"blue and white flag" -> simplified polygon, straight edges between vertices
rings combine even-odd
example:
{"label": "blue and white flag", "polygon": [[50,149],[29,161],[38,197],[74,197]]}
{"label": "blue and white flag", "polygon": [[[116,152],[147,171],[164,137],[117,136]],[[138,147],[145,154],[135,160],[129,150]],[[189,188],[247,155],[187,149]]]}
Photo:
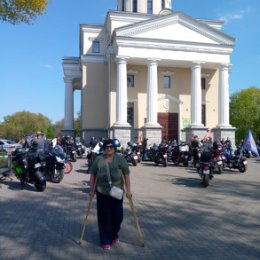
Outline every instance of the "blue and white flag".
{"label": "blue and white flag", "polygon": [[249,151],[250,151],[255,155],[259,157],[258,151],[255,143],[254,139],[250,130],[249,129],[246,135],[245,142],[244,140],[243,148]]}

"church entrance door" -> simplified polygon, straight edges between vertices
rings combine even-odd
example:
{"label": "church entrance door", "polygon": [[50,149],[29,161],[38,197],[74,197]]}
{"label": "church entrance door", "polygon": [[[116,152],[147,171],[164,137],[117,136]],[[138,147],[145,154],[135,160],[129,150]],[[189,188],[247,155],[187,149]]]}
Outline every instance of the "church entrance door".
{"label": "church entrance door", "polygon": [[171,141],[175,139],[178,143],[178,113],[158,113],[158,123],[163,127],[162,130],[162,138],[164,138]]}

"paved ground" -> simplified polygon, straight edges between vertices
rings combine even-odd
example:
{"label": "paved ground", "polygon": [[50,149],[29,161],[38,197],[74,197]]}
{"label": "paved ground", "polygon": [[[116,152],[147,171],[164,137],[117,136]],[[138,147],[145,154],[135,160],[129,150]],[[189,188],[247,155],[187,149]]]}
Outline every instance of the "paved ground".
{"label": "paved ground", "polygon": [[121,243],[112,247],[109,252],[104,252],[99,245],[96,217],[95,200],[89,219],[88,229],[85,235],[83,246],[78,245],[88,198],[88,184],[89,176],[86,172],[85,158],[74,164],[74,170],[70,175],[66,175],[62,183],[58,184],[49,183],[45,192],[41,193],[35,191],[34,187],[28,185],[25,190],[20,190],[20,185],[17,179],[1,181],[0,196],[0,260],[7,260],[113,260],[234,260],[260,260],[260,162],[254,159],[250,159],[248,172],[242,173],[227,171],[221,175],[217,175],[206,189],[201,186],[199,176],[191,169],[170,165],[166,168],[161,166],[156,167],[151,163],[146,163],[131,168],[132,189],[134,194],[134,202],[145,239],[145,247],[141,247],[138,234],[136,231],[127,200],[124,201],[125,217],[120,235]]}

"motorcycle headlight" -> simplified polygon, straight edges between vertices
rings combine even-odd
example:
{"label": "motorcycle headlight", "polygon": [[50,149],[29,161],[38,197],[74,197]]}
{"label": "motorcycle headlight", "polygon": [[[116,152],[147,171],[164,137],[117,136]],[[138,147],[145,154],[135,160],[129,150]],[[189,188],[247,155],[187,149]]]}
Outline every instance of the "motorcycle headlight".
{"label": "motorcycle headlight", "polygon": [[63,163],[64,161],[65,160],[61,158],[56,156],[56,161],[60,163]]}

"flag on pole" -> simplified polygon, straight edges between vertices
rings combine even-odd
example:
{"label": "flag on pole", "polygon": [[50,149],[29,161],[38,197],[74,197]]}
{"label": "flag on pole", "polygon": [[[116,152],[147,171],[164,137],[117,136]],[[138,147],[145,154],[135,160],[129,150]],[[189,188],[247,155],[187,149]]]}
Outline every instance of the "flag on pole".
{"label": "flag on pole", "polygon": [[248,130],[243,146],[243,149],[245,149],[252,152],[255,155],[259,157],[258,151],[256,145],[256,144],[252,135],[251,130]]}

